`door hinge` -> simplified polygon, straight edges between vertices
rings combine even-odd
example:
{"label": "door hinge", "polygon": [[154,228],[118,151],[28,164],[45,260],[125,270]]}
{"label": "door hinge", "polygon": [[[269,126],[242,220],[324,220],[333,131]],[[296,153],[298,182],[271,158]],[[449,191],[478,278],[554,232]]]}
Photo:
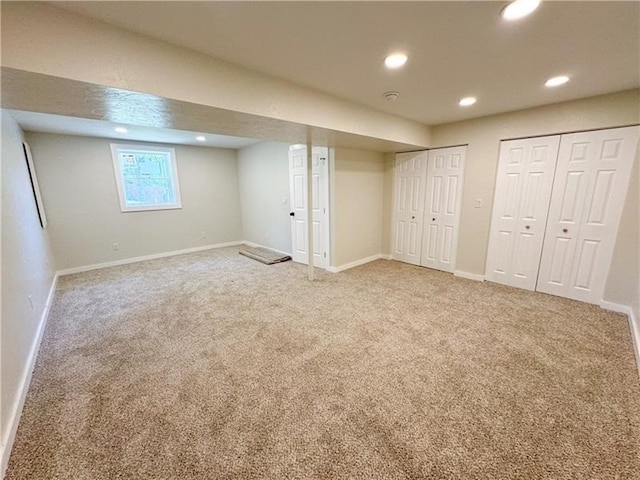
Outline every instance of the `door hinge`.
{"label": "door hinge", "polygon": [[323,252],[323,253],[324,258],[328,257],[327,256],[326,252]]}

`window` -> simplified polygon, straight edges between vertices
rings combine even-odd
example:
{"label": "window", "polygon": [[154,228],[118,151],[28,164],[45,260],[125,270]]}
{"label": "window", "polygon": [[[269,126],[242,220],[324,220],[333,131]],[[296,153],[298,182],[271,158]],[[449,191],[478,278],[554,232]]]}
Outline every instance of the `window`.
{"label": "window", "polygon": [[122,212],[168,209],[176,209],[181,208],[180,194],[175,154],[175,150],[171,148],[142,145],[126,145],[112,144],[111,148],[115,174],[121,209]]}

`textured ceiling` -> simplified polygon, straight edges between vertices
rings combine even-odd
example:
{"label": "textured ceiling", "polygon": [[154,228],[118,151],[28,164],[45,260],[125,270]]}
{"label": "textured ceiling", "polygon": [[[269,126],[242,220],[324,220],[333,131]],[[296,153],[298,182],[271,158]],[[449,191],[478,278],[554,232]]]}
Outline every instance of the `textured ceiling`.
{"label": "textured ceiling", "polygon": [[[344,99],[352,102],[429,125],[435,125],[640,87],[640,2],[544,1],[533,15],[516,22],[506,22],[498,15],[506,2],[463,1],[443,2],[278,2],[98,1],[46,2],[89,17]],[[240,135],[298,143],[311,136],[319,143],[382,151],[397,151],[422,147],[316,128],[310,130],[304,125],[164,99],[157,102],[141,101],[137,96],[145,94],[98,87],[62,79],[50,78],[3,69],[3,107],[72,116],[14,114],[25,129],[66,133],[111,136],[118,112],[102,112],[105,104],[127,105],[126,123],[140,127],[129,131],[128,138],[149,141],[171,138],[173,143],[191,143],[198,132],[209,132],[207,145],[236,148],[253,142],[232,137]],[[393,72],[383,67],[384,56],[395,51],[407,52],[409,60],[405,68]],[[564,73],[572,78],[568,84],[551,90],[542,86],[547,78]],[[465,109],[456,104],[460,98],[471,95],[478,97],[476,105]],[[389,90],[401,93],[398,101],[388,102],[382,95]],[[109,102],[108,95],[118,95],[118,102]],[[10,90],[21,98],[12,101]],[[98,124],[97,119],[108,119],[112,122]]]}
{"label": "textured ceiling", "polygon": [[[531,17],[514,22],[505,22],[498,13],[507,2],[337,2],[52,2],[57,6],[287,80],[317,89],[351,101],[432,125],[640,87],[640,2],[559,2],[545,1]],[[397,72],[383,68],[384,55],[397,50],[407,52],[409,60],[405,68]],[[558,74],[569,74],[572,82],[555,90],[543,87],[545,79]],[[457,100],[468,95],[479,97],[475,106],[467,108],[458,107]],[[398,102],[387,102],[382,94],[391,90],[401,93]]]}

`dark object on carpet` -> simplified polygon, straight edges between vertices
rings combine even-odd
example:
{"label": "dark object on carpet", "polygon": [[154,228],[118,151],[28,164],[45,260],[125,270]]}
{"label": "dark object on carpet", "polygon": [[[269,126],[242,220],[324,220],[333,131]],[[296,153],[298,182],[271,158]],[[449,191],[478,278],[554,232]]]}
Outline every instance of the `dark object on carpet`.
{"label": "dark object on carpet", "polygon": [[270,265],[287,261],[292,260],[291,256],[282,254],[265,248],[244,246],[239,252],[240,254],[258,261],[265,264]]}

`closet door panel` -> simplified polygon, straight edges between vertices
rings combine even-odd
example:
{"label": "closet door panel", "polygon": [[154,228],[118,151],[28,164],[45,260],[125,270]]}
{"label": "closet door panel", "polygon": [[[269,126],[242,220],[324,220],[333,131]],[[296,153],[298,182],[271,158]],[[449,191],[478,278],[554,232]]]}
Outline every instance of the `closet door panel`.
{"label": "closet door panel", "polygon": [[485,276],[487,280],[531,290],[535,289],[539,262],[544,235],[560,138],[558,134],[554,136],[506,141],[501,143],[486,269]]}
{"label": "closet door panel", "polygon": [[394,172],[394,190],[392,232],[393,238],[392,243],[393,247],[392,256],[395,259],[416,265],[420,263],[425,194],[424,183],[427,161],[427,152],[412,152],[408,153],[397,154]]}
{"label": "closet door panel", "polygon": [[454,271],[461,207],[464,163],[466,154],[466,146],[437,149],[429,151],[426,181],[427,188],[421,261],[420,265],[449,272]]}
{"label": "closet door panel", "polygon": [[601,301],[614,247],[640,131],[640,126],[563,135],[562,139],[542,255],[537,290],[543,292],[596,304]]}

